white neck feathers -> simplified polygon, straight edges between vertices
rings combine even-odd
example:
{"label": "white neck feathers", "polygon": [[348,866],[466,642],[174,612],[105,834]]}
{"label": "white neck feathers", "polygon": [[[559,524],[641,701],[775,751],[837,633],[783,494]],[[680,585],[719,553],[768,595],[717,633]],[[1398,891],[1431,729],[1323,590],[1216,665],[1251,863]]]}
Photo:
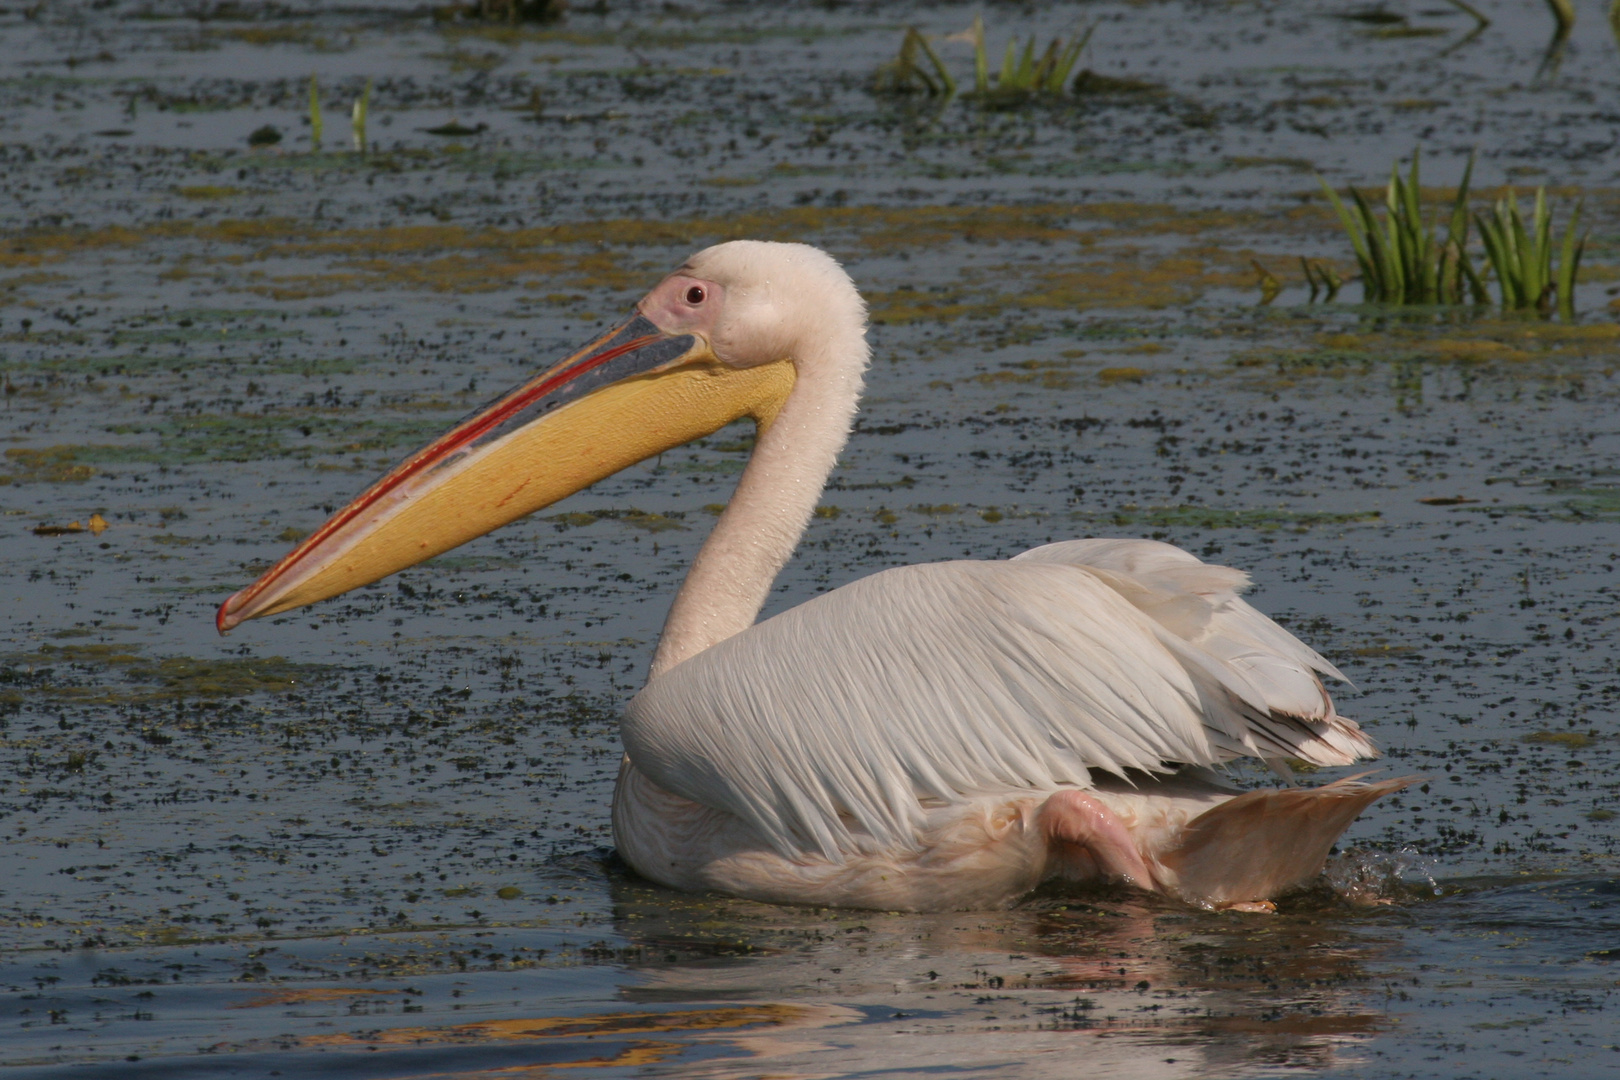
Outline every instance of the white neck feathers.
{"label": "white neck feathers", "polygon": [[862,388],[862,375],[871,355],[865,339],[864,311],[857,309],[801,335],[793,356],[797,372],[795,385],[773,423],[759,432],[753,454],[730,502],[694,562],[672,606],[649,674],[654,678],[701,651],[752,626],[777,575],[795,551],[850,431]]}

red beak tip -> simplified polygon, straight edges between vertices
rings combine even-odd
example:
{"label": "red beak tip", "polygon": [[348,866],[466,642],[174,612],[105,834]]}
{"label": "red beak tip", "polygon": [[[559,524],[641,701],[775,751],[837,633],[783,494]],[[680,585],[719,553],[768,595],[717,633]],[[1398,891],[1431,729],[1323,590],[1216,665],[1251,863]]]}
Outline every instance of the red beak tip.
{"label": "red beak tip", "polygon": [[224,636],[241,621],[230,610],[233,596],[220,605],[217,610],[215,620],[216,628],[220,635]]}

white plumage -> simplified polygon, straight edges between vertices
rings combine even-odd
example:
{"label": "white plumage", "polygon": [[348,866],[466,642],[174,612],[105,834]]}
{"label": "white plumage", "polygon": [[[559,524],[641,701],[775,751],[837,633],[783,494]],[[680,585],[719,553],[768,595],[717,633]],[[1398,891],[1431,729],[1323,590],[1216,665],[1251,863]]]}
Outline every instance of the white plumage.
{"label": "white plumage", "polygon": [[1049,545],[1005,562],[952,562],[887,570],[835,590],[720,642],[656,678],[629,704],[623,730],[627,754],[649,779],[677,795],[735,814],[786,858],[810,849],[836,861],[849,853],[915,845],[931,802],[963,804],[983,792],[1048,792],[1062,785],[1090,788],[1093,771],[1170,773],[1180,764],[1213,765],[1244,755],[1341,765],[1375,752],[1354,723],[1334,713],[1316,672],[1338,676],[1331,665],[1234,595],[1245,576],[1153,541],[1090,540]]}

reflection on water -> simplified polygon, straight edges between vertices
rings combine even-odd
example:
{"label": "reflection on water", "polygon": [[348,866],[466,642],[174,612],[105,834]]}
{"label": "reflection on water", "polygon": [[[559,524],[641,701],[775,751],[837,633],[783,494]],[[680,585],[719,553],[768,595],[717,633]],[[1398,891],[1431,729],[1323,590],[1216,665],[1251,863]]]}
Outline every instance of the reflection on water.
{"label": "reflection on water", "polygon": [[[1237,1076],[1300,1068],[1332,1075],[1378,1075],[1394,1067],[1447,1076],[1451,1063],[1608,1062],[1620,881],[1605,879],[1433,883],[1392,876],[1387,858],[1356,878],[1350,900],[1326,885],[1285,899],[1276,915],[1208,912],[1122,889],[1046,890],[1012,912],[927,915],[797,908],[672,893],[634,878],[608,856],[557,863],[552,883],[598,894],[603,906],[568,925],[487,926],[161,948],[15,955],[3,968],[5,1060],[19,1076],[275,1076],[400,1077],[548,1075],[551,1068],[591,1068],[606,1076],[761,1077],[969,1075],[991,1077],[1072,1077],[1078,1065],[1101,1077]],[[1558,1052],[1539,1033],[1556,1021]]]}
{"label": "reflection on water", "polygon": [[[1384,944],[1332,916],[1346,907],[1329,896],[1302,898],[1280,917],[1231,916],[1188,909],[1153,897],[1119,892],[1045,893],[1013,912],[924,916],[792,910],[730,901],[691,902],[672,911],[666,897],[641,889],[625,889],[615,911],[633,939],[653,949],[704,934],[743,942],[766,959],[653,971],[631,994],[640,1000],[828,998],[863,1009],[867,1025],[831,1032],[813,1054],[796,1062],[837,1074],[880,1063],[890,1073],[953,1067],[1009,1067],[1009,1075],[1072,1075],[1077,1041],[1085,1044],[1088,1065],[1122,1074],[1193,1075],[1251,1064],[1321,1065],[1338,1059],[1341,1049],[1384,1024],[1358,991],[1370,979],[1362,964]],[[746,1064],[716,1075],[746,1075]]]}
{"label": "reflection on water", "polygon": [[626,1072],[661,1064],[700,1076],[904,1074],[967,1068],[986,1075],[1070,1076],[1079,1045],[1100,1075],[1193,1076],[1263,1065],[1328,1065],[1342,1062],[1362,1038],[1389,1026],[1371,994],[1368,966],[1390,952],[1388,937],[1327,891],[1297,898],[1274,917],[1209,913],[1126,891],[1046,892],[1013,912],[929,915],[803,909],[669,893],[610,869],[583,868],[604,886],[610,907],[596,937],[517,927],[227,947],[207,946],[12,964],[7,977],[34,985],[6,1003],[26,1041],[10,1043],[12,1063],[49,1059],[71,1031],[77,1046],[67,1058],[102,1062],[107,1075],[170,1075],[175,1055],[208,1054],[187,1065],[187,1075],[242,1075],[284,1064],[347,1075],[426,1076],[569,1064]]}

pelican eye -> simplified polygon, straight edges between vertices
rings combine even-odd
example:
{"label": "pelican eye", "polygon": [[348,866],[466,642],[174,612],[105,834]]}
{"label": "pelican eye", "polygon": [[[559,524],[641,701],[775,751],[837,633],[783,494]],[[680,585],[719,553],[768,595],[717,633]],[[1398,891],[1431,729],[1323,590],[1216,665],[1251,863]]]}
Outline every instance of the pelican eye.
{"label": "pelican eye", "polygon": [[696,305],[701,304],[704,300],[706,296],[705,290],[700,286],[694,285],[688,289],[685,295],[685,299],[689,304]]}

